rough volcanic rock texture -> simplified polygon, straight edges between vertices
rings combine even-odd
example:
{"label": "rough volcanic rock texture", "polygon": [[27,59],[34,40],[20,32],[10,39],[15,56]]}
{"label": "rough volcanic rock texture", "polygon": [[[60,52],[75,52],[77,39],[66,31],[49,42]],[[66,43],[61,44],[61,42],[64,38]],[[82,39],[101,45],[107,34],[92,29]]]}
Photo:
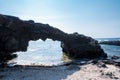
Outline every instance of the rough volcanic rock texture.
{"label": "rough volcanic rock texture", "polygon": [[90,37],[86,37],[88,36],[81,35],[77,33],[69,34],[62,31],[47,24],[37,23],[31,20],[27,21],[22,20],[16,17],[5,15],[0,14],[0,62],[3,61],[3,62],[7,59],[11,58],[11,55],[13,58],[13,54],[12,53],[19,51],[27,51],[28,44],[30,40],[35,40],[33,41],[40,39],[44,40],[44,41],[48,38],[54,40],[56,40],[61,41],[61,45],[63,52],[69,56],[75,59],[88,58],[97,58],[101,57],[106,58],[107,56],[101,48],[96,40],[95,40]]}
{"label": "rough volcanic rock texture", "polygon": [[97,43],[99,42],[95,40],[90,37],[89,37],[82,35],[81,35],[77,33],[72,33],[74,34],[69,34],[67,37],[67,41],[61,43],[61,48],[62,46],[63,52],[64,52],[71,58],[75,59],[88,58],[86,59],[100,58],[101,57],[106,58],[107,56],[104,52],[102,48],[101,50],[101,46]]}

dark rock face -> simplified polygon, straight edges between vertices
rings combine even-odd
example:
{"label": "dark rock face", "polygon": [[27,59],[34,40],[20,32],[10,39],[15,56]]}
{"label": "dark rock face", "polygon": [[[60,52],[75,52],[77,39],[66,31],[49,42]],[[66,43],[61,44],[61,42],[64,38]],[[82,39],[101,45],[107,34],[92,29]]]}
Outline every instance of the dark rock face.
{"label": "dark rock face", "polygon": [[5,61],[10,57],[14,57],[12,53],[19,51],[27,51],[28,43],[31,39],[32,40],[36,41],[34,40],[42,39],[44,41],[48,38],[54,40],[62,41],[61,42],[61,46],[64,52],[71,57],[75,59],[88,58],[92,59],[93,58],[97,58],[101,57],[106,58],[107,56],[101,48],[96,40],[95,40],[90,37],[88,37],[83,35],[77,34],[79,33],[68,34],[58,29],[48,25],[49,24],[35,23],[35,22],[31,20],[27,21],[20,20],[19,18],[11,16],[5,15],[0,14],[0,62]]}
{"label": "dark rock face", "polygon": [[104,52],[100,45],[98,45],[98,41],[95,40],[90,37],[89,37],[82,35],[81,35],[77,33],[72,33],[74,34],[70,34],[67,36],[67,40],[66,41],[61,43],[61,48],[62,46],[63,52],[64,52],[69,56],[71,57],[69,58],[78,59],[86,58],[89,59],[97,58],[101,57],[106,58],[107,56]]}
{"label": "dark rock face", "polygon": [[120,46],[120,41],[101,41],[100,44],[102,44],[113,45]]}

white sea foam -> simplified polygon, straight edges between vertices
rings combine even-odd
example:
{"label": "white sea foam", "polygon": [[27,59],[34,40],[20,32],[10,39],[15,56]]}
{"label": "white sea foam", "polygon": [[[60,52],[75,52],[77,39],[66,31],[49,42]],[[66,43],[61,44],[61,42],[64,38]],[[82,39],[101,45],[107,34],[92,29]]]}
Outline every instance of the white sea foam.
{"label": "white sea foam", "polygon": [[39,65],[37,64],[44,65],[56,65],[62,63],[61,58],[62,60],[62,51],[60,46],[60,42],[58,41],[46,40],[45,42],[40,40],[36,41],[30,41],[29,45],[28,50],[27,52],[18,52],[17,55],[18,53],[18,57],[15,61],[18,63],[16,64],[25,65],[32,65],[30,64]]}

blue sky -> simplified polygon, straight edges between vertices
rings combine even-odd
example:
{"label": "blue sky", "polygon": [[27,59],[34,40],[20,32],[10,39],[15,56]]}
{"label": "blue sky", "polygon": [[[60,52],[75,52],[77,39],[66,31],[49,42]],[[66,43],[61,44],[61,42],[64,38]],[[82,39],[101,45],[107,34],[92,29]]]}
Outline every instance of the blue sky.
{"label": "blue sky", "polygon": [[81,34],[86,34],[84,35],[90,36],[95,38],[108,37],[120,37],[120,0],[0,0],[0,13],[3,14],[11,15],[20,17],[22,19],[26,20],[31,19],[37,22],[45,23],[45,24],[47,23],[64,31],[70,33],[77,32]]}

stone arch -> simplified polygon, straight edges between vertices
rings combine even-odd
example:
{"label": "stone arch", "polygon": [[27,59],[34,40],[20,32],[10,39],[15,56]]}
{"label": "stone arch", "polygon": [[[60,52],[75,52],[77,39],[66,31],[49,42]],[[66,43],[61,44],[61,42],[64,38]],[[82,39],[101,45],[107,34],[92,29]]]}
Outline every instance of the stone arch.
{"label": "stone arch", "polygon": [[[0,42],[1,46],[0,53],[1,61],[3,60],[2,56],[6,57],[10,57],[10,56],[13,52],[20,51],[27,51],[28,43],[31,40],[36,41],[34,40],[42,39],[44,42],[47,38],[49,39],[56,40],[61,42],[62,51],[66,53],[68,55],[74,59],[89,58],[89,59],[98,58],[102,57],[105,58],[107,57],[107,53],[106,55],[103,50],[95,39],[92,38],[81,34],[76,33],[70,34],[64,32],[58,29],[47,24],[37,23],[31,20],[28,21],[22,20],[16,17],[5,15],[0,14],[0,26],[1,30],[0,35]],[[13,40],[18,43],[14,43],[14,45],[17,47],[13,49],[11,46],[9,49],[5,45],[11,38],[11,37],[15,38]],[[13,44],[9,43],[7,44],[11,45]],[[7,37],[10,37],[8,40]],[[2,35],[6,34],[5,35],[5,36]]]}

